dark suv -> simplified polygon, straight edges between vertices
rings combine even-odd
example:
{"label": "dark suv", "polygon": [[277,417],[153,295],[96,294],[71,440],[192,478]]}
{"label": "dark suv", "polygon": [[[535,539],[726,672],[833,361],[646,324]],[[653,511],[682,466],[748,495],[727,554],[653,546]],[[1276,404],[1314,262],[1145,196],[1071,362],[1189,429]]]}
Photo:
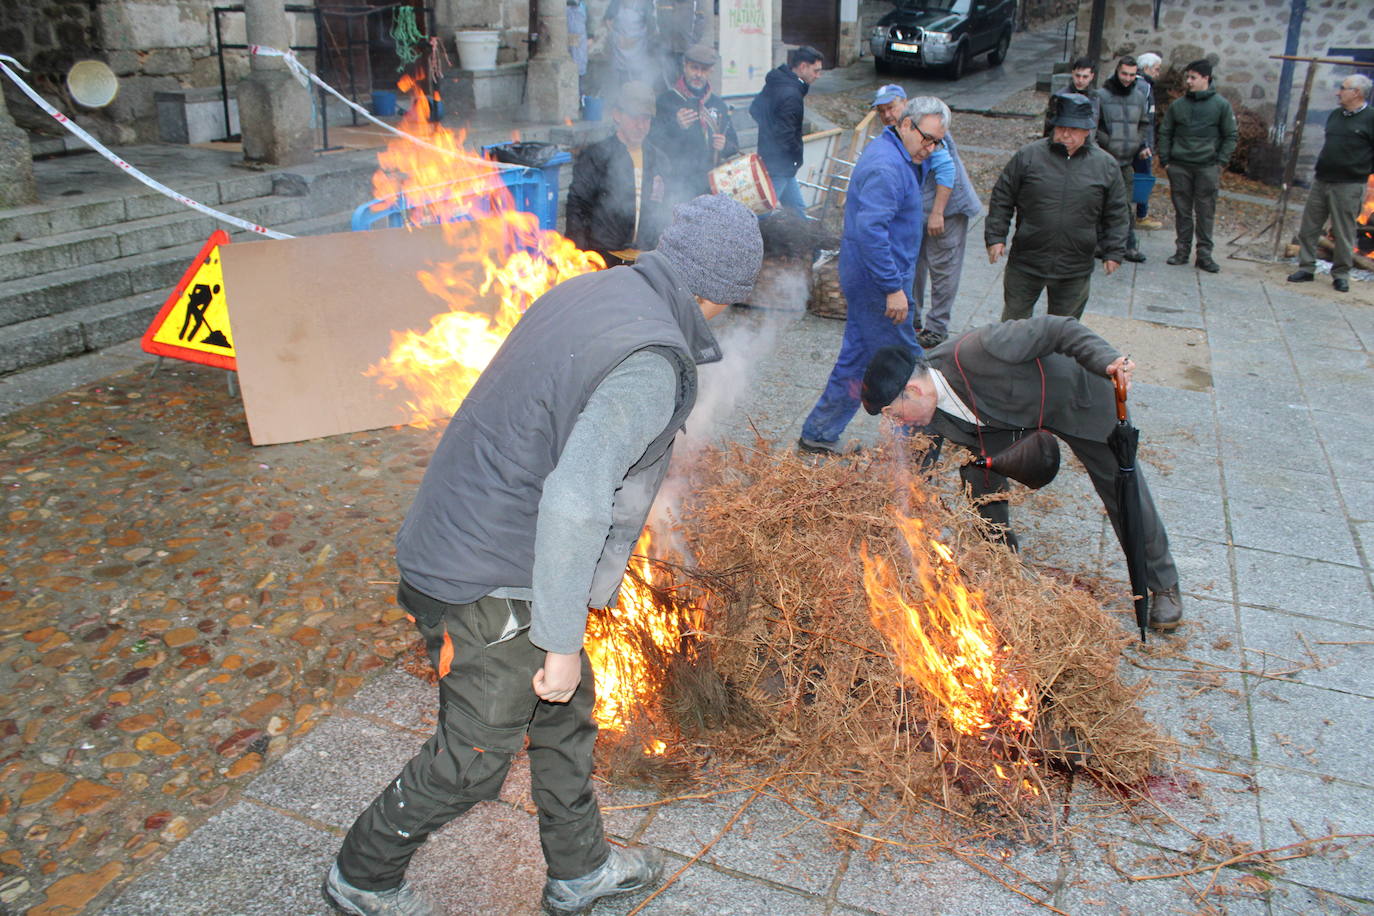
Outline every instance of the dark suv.
{"label": "dark suv", "polygon": [[1011,40],[1016,14],[1016,0],[900,0],[897,8],[880,19],[869,34],[876,72],[885,73],[897,65],[943,69],[952,80],[962,76],[970,60],[979,54],[988,53],[990,65],[997,66],[1004,60]]}

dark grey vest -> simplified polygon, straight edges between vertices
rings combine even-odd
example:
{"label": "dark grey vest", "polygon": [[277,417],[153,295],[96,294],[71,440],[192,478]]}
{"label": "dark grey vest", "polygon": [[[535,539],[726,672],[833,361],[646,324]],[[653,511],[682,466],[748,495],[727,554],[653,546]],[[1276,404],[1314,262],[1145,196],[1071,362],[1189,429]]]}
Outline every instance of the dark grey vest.
{"label": "dark grey vest", "polygon": [[531,587],[537,514],[544,481],[557,465],[568,436],[591,395],[608,373],[634,352],[652,348],[666,357],[678,373],[676,406],[663,431],[628,472],[614,503],[612,525],[592,582],[588,606],[602,606],[613,599],[627,561],[667,469],[672,443],[696,401],[696,364],[720,359],[719,350],[693,297],[682,287],[664,257],[649,251],[634,265],[573,278],[545,294],[525,313],[452,418],[430,462],[415,501],[397,536],[397,563],[409,584],[443,602],[467,604],[501,587]]}
{"label": "dark grey vest", "polygon": [[1130,93],[1120,94],[1107,85],[1099,89],[1096,97],[1100,103],[1102,125],[1097,133],[1097,140],[1100,147],[1113,155],[1121,166],[1129,165],[1148,140],[1148,129],[1142,131],[1140,124],[1142,116],[1150,109],[1152,101],[1148,85],[1138,78],[1132,85]]}

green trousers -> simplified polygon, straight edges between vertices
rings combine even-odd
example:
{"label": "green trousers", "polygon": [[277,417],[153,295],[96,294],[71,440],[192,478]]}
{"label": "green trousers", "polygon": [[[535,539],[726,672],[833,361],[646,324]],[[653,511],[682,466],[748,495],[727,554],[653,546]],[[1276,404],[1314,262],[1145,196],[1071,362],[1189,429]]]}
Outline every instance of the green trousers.
{"label": "green trousers", "polygon": [[1313,181],[1303,213],[1299,233],[1299,269],[1315,272],[1317,241],[1329,218],[1334,241],[1332,278],[1347,278],[1352,267],[1355,242],[1355,229],[1366,186],[1362,182],[1330,183],[1319,180]]}
{"label": "green trousers", "polygon": [[1219,177],[1220,167],[1216,165],[1205,166],[1170,164],[1166,169],[1170,184],[1171,201],[1175,209],[1176,253],[1185,257],[1189,256],[1196,230],[1196,253],[1198,261],[1212,259],[1214,220],[1220,181]]}
{"label": "green trousers", "polygon": [[529,603],[489,597],[470,604],[450,605],[422,594],[402,580],[397,600],[413,617],[440,677],[437,731],[353,824],[338,856],[339,871],[352,886],[367,890],[383,890],[399,885],[412,855],[430,834],[478,803],[498,796],[515,753],[528,746],[533,797],[538,810],[540,837],[550,878],[569,879],[584,876],[602,865],[609,853],[591,779],[597,729],[592,716],[595,690],[591,665],[583,652],[581,684],[571,700],[563,705],[541,701],[533,691],[532,678],[544,662],[545,652],[529,642],[527,627],[507,636],[509,620],[529,621]]}
{"label": "green trousers", "polygon": [[1009,261],[1004,272],[1004,309],[1001,317],[1002,321],[1025,318],[1030,318],[1042,291],[1046,293],[1048,305],[1048,314],[1066,316],[1081,319],[1090,291],[1091,274],[1066,278],[1048,278],[1036,276],[1019,269]]}

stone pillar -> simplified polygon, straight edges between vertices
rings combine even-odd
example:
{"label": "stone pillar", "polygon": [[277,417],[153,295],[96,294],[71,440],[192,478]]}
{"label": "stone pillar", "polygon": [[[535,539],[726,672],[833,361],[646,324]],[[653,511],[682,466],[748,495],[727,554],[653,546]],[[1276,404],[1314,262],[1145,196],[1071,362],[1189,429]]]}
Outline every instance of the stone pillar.
{"label": "stone pillar", "polygon": [[[292,165],[307,162],[314,158],[310,92],[289,72],[282,58],[254,55],[250,61],[250,73],[239,82],[237,95],[245,161],[276,165]],[[290,43],[290,31],[286,16],[284,0],[245,0],[247,43],[286,50]]]}
{"label": "stone pillar", "polygon": [[[27,133],[16,125],[8,112],[3,92],[0,90],[0,207],[15,207],[37,202],[37,192],[32,167],[32,156]],[[0,75],[0,80],[7,81],[7,77]]]}
{"label": "stone pillar", "polygon": [[577,117],[579,106],[577,70],[569,52],[565,1],[561,0],[539,0],[537,53],[527,63],[526,84],[526,113],[529,120],[560,123]]}

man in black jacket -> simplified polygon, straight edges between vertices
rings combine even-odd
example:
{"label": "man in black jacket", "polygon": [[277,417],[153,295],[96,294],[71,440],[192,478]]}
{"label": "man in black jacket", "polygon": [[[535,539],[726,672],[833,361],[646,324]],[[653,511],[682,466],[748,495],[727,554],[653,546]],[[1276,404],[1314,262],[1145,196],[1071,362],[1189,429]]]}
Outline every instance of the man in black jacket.
{"label": "man in black jacket", "polygon": [[1054,119],[1053,136],[1024,145],[1005,166],[991,194],[985,226],[985,239],[990,263],[996,263],[1005,252],[1005,241],[1015,214],[1016,229],[1004,277],[1004,320],[1030,317],[1042,290],[1047,293],[1049,314],[1081,318],[1088,297],[1095,253],[1100,243],[1106,275],[1116,271],[1124,255],[1129,220],[1121,170],[1112,156],[1086,141],[1097,124],[1090,101],[1082,95],[1066,95]]}
{"label": "man in black jacket", "polygon": [[709,81],[711,70],[717,60],[716,51],[709,45],[702,43],[690,47],[684,54],[681,75],[673,86],[658,96],[654,120],[648,142],[663,154],[660,163],[665,183],[666,203],[669,208],[681,202],[709,192],[707,174],[717,165],[739,153],[739,143],[731,118],[729,105],[713,91]]}
{"label": "man in black jacket", "polygon": [[610,267],[625,261],[614,253],[632,249],[654,248],[661,227],[664,193],[659,151],[645,140],[650,130],[654,108],[653,93],[643,83],[631,82],[624,86],[611,114],[617,130],[610,137],[584,148],[576,159],[566,207],[566,234],[580,249],[600,253]]}
{"label": "man in black jacket", "polygon": [[805,96],[823,68],[823,55],[813,47],[804,46],[788,51],[787,62],[766,74],[764,87],[751,104],[750,113],[758,126],[758,152],[770,176],[780,203],[798,211],[805,209],[796,175],[802,163],[803,153],[802,138]]}

